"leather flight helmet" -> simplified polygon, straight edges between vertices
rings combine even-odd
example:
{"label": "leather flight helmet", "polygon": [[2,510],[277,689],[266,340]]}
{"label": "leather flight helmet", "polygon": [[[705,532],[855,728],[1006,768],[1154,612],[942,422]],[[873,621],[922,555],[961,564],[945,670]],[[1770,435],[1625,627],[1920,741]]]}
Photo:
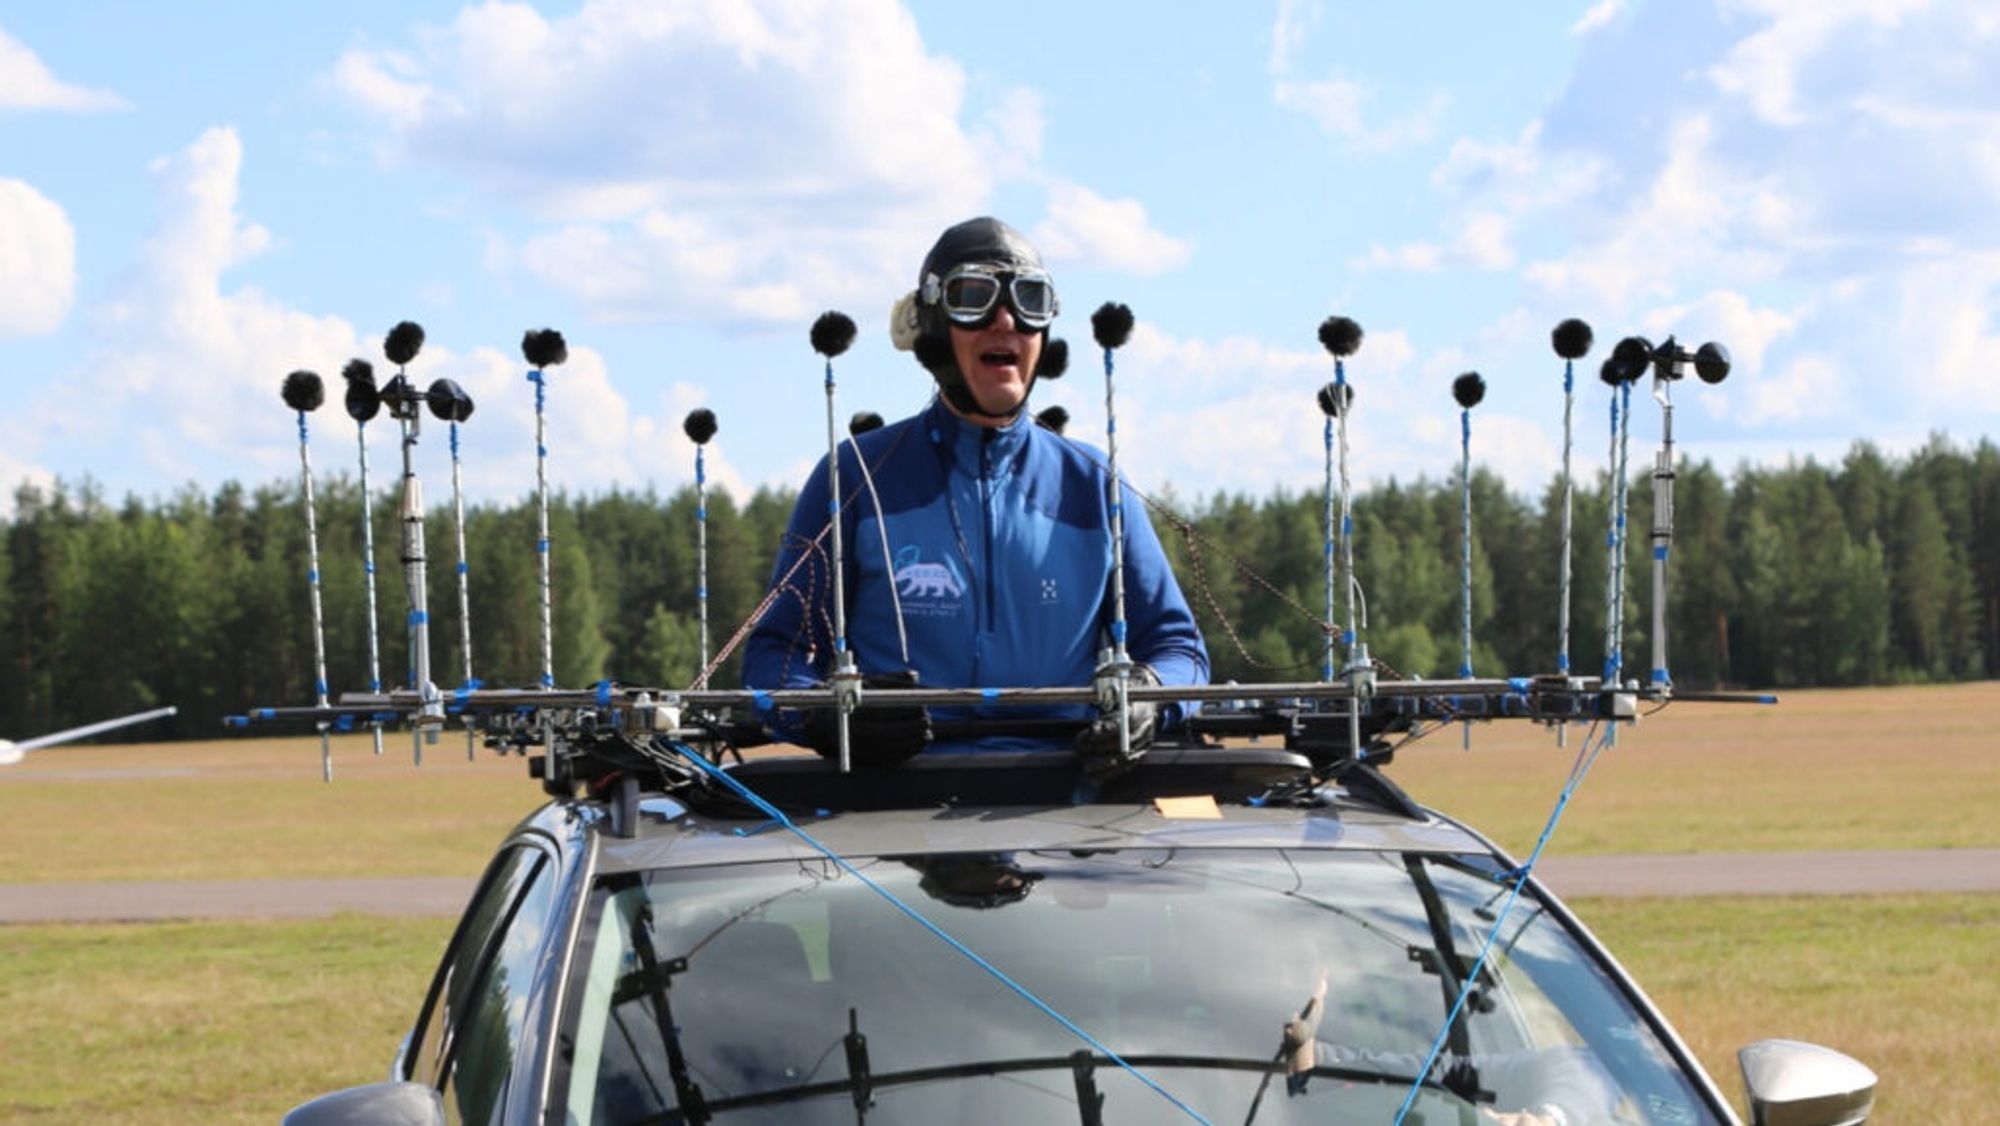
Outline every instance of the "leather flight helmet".
{"label": "leather flight helmet", "polygon": [[[989,418],[1015,418],[1026,408],[1027,395],[1015,410],[997,415],[982,408],[974,399],[957,364],[949,334],[951,322],[941,305],[942,282],[955,269],[970,265],[990,266],[1002,271],[1043,269],[1039,253],[1017,230],[995,218],[982,216],[959,223],[943,231],[924,259],[914,295],[915,338],[913,349],[917,359],[932,375],[946,399],[961,412]],[[1048,324],[1034,330],[1047,344]],[[1028,391],[1032,394],[1034,378],[1041,374],[1039,362],[1037,371],[1030,374]]]}

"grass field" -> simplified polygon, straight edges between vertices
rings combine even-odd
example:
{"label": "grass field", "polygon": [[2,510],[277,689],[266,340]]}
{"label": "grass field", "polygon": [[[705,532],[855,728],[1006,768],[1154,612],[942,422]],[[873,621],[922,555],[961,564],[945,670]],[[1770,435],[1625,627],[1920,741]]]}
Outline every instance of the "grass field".
{"label": "grass field", "polygon": [[[262,1122],[319,1090],[381,1078],[449,930],[450,920],[345,917],[332,920],[0,927],[0,1120],[49,1122]],[[520,758],[466,760],[463,740],[447,736],[413,769],[406,737],[377,760],[364,737],[338,741],[334,784],[319,781],[317,741],[247,739],[195,745],[52,748],[0,773],[0,867],[9,882],[474,874],[508,826],[540,800]],[[1983,1122],[2000,1102],[2000,985],[1988,966],[2000,944],[2000,895],[1827,899],[1588,900],[1574,904],[1674,1020],[1726,1091],[1737,1087],[1734,1049],[1757,1037],[1786,1036],[1836,1045],[1883,1074],[1879,1122]],[[1790,695],[1778,709],[1679,704],[1624,733],[1582,786],[1550,850],[1554,854],[2000,846],[2000,741],[1983,730],[2000,705],[2000,684]],[[1583,738],[1574,728],[1565,751],[1543,729],[1474,727],[1474,753],[1462,753],[1455,728],[1400,752],[1391,774],[1422,800],[1465,818],[1520,854],[1530,846]]]}

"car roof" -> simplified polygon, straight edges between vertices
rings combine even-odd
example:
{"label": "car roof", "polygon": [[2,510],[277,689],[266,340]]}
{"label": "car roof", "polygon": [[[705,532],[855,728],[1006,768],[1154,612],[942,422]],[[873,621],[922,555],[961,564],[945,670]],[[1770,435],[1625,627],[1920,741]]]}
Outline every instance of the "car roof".
{"label": "car roof", "polygon": [[[796,818],[794,823],[826,847],[843,856],[903,855],[948,852],[1131,849],[1324,849],[1490,853],[1489,845],[1453,822],[1436,816],[1417,820],[1339,798],[1313,809],[1289,805],[1195,805],[1205,815],[1185,816],[1170,802],[1044,806],[957,806],[945,808],[850,811]],[[637,832],[627,840],[604,834],[599,845],[598,870],[613,872],[794,860],[819,856],[818,851],[774,822],[710,816],[661,797],[644,802]]]}
{"label": "car roof", "polygon": [[1085,780],[1071,756],[980,754],[918,759],[892,771],[841,773],[817,757],[756,759],[696,784],[644,796],[631,817],[614,817],[596,803],[555,802],[541,823],[546,832],[596,837],[598,870],[612,872],[795,860],[820,855],[817,847],[778,823],[771,813],[778,810],[823,847],[846,857],[934,853],[1153,848],[1251,849],[1328,849],[1493,853],[1492,846],[1464,826],[1417,805],[1373,771],[1352,770],[1336,786],[1314,783],[1299,756],[1278,749],[1198,749],[1149,755],[1139,767],[1112,779]]}

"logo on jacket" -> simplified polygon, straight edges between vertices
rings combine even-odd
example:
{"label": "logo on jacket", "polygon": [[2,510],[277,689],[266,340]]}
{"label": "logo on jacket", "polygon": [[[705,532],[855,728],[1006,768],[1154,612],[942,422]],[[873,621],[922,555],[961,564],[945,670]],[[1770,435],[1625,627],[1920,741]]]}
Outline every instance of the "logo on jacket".
{"label": "logo on jacket", "polygon": [[961,576],[946,562],[922,562],[920,548],[915,545],[906,545],[897,551],[894,560],[894,580],[901,598],[913,600],[933,600],[956,599],[962,596],[964,587]]}

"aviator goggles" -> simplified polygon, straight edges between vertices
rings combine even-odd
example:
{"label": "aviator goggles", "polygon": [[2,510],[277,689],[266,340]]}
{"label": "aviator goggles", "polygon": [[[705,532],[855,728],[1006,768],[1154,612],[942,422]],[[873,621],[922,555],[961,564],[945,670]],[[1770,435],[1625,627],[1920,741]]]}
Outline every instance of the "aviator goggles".
{"label": "aviator goggles", "polygon": [[951,322],[966,329],[981,329],[989,325],[1003,296],[1018,326],[1031,331],[1044,329],[1060,309],[1051,279],[1045,272],[1035,268],[1002,269],[981,265],[966,265],[949,270],[941,280],[933,274],[925,279],[922,296],[924,303],[939,307]]}

